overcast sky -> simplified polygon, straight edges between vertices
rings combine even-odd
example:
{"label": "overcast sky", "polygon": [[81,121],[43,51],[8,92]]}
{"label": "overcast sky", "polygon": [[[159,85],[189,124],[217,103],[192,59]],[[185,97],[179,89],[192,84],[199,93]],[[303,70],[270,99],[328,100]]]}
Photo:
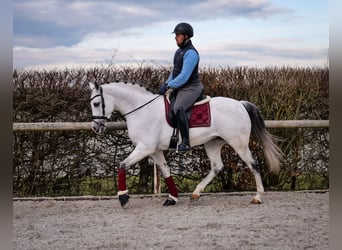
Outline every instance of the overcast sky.
{"label": "overcast sky", "polygon": [[14,27],[13,68],[20,69],[67,67],[84,67],[111,63],[137,66],[142,64],[171,65],[174,53],[177,48],[172,32],[175,25],[180,22],[188,22],[193,26],[195,35],[192,40],[200,54],[200,66],[249,66],[253,67],[280,66],[306,67],[327,66],[329,47],[329,8],[327,0],[189,0],[160,0],[156,1],[140,0],[124,0],[118,1],[98,0],[14,0],[13,23]]}

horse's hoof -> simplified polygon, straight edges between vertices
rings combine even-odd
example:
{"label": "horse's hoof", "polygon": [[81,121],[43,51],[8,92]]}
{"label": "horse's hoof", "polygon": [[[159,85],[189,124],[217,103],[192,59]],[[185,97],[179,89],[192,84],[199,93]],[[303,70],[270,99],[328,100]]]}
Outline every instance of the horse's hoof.
{"label": "horse's hoof", "polygon": [[129,200],[130,196],[127,194],[122,194],[124,195],[119,195],[119,199],[121,206],[121,207],[125,207],[127,204]]}
{"label": "horse's hoof", "polygon": [[164,201],[163,206],[168,206],[177,204],[176,203],[176,201],[171,198],[167,198],[165,202]]}
{"label": "horse's hoof", "polygon": [[251,204],[262,204],[262,201],[255,198],[253,198],[253,201],[252,199]]}
{"label": "horse's hoof", "polygon": [[190,198],[190,201],[198,201],[200,198],[200,194],[192,194]]}

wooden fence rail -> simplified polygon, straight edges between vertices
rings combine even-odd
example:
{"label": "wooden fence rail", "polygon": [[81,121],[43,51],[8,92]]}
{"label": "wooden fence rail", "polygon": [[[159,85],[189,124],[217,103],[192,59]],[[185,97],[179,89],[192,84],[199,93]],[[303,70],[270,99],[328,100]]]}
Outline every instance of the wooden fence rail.
{"label": "wooden fence rail", "polygon": [[[13,131],[35,131],[39,132],[50,131],[72,131],[91,130],[91,122],[43,122],[41,123],[13,123]],[[265,123],[266,127],[271,128],[310,128],[329,127],[329,120],[266,120]],[[160,171],[154,163],[154,194],[160,194],[161,190],[160,179]],[[127,129],[126,122],[107,122],[106,125],[107,129],[117,129],[115,130]]]}
{"label": "wooden fence rail", "polygon": [[[91,130],[91,122],[43,122],[41,123],[13,123],[13,131],[64,131],[71,130],[69,131],[82,130]],[[266,127],[271,128],[304,128],[325,127],[329,127],[329,120],[266,120],[265,123]],[[107,129],[114,129],[118,130],[123,129],[127,129],[126,122],[107,122],[106,125]]]}

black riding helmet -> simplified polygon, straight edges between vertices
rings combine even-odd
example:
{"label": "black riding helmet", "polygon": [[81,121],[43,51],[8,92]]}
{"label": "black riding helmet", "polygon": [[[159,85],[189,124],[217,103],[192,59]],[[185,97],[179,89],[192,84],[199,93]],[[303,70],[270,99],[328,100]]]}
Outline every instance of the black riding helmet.
{"label": "black riding helmet", "polygon": [[189,36],[190,39],[193,35],[193,29],[191,25],[187,23],[180,23],[178,24],[177,24],[172,33],[179,34],[184,34]]}

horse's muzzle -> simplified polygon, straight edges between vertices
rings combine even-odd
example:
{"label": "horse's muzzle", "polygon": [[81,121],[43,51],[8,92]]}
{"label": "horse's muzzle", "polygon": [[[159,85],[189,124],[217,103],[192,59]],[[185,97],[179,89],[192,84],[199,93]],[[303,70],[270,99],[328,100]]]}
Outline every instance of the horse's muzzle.
{"label": "horse's muzzle", "polygon": [[104,132],[106,129],[105,123],[103,122],[98,122],[94,120],[92,122],[92,129],[96,134],[100,134]]}

